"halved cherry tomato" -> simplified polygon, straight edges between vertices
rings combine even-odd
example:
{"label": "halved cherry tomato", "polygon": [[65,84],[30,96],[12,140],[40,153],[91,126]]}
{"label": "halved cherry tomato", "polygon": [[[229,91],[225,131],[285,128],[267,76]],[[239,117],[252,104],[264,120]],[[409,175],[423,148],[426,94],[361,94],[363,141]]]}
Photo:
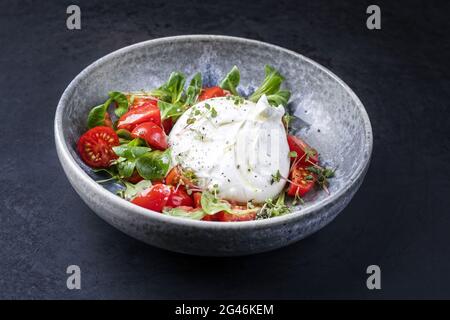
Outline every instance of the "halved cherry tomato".
{"label": "halved cherry tomato", "polygon": [[161,127],[152,122],[146,122],[136,126],[132,131],[131,134],[132,137],[137,138],[138,137],[144,139],[148,143],[150,147],[161,150],[164,150],[168,148],[167,137],[165,133]]}
{"label": "halved cherry tomato", "polygon": [[161,118],[160,111],[157,105],[151,104],[145,104],[131,109],[126,113],[120,117],[117,127],[119,129],[125,129],[131,131],[138,125],[142,123],[148,122],[152,122],[161,127]]}
{"label": "halved cherry tomato", "polygon": [[169,119],[164,119],[162,122],[162,126],[166,134],[169,134],[173,126],[173,122],[172,118],[167,118]]}
{"label": "halved cherry tomato", "polygon": [[202,193],[200,192],[195,192],[193,193],[194,207],[197,208],[201,208],[201,201]]}
{"label": "halved cherry tomato", "polygon": [[256,216],[256,212],[257,211],[243,214],[234,214],[228,213],[224,211],[222,211],[212,215],[206,215],[201,219],[204,221],[213,221],[228,222],[249,221],[255,220]]}
{"label": "halved cherry tomato", "polygon": [[96,168],[106,168],[110,166],[111,162],[117,158],[117,156],[112,149],[113,146],[119,146],[119,138],[113,129],[103,126],[98,126],[89,130],[81,136],[77,144],[77,151],[84,162],[91,167]]}
{"label": "halved cherry tomato", "polygon": [[228,222],[248,221],[255,220],[256,216],[256,211],[243,214],[234,214],[228,213],[224,211],[220,211],[222,212],[217,213],[217,221]]}
{"label": "halved cherry tomato", "polygon": [[[237,212],[236,213],[236,214],[225,212],[227,211],[222,211],[212,215],[207,215],[201,220],[208,221],[216,221],[227,222],[248,221],[255,220],[257,211],[257,209],[244,213],[238,213],[246,210],[247,212],[247,208],[243,206],[232,206],[233,211]],[[194,201],[195,203],[195,199],[194,197]]]}
{"label": "halved cherry tomato", "polygon": [[177,207],[182,206],[191,207],[193,206],[193,202],[191,198],[183,189],[158,183],[153,185],[138,196],[134,198],[131,202],[140,206],[154,211],[161,212],[164,207]]}
{"label": "halved cherry tomato", "polygon": [[145,179],[138,174],[137,170],[134,170],[133,174],[128,178],[127,179],[128,182],[135,184]]}
{"label": "halved cherry tomato", "polygon": [[314,185],[316,179],[315,175],[307,170],[306,167],[301,166],[297,166],[293,168],[290,177],[291,182],[289,186],[287,193],[291,196],[298,196],[302,197],[312,189]]}
{"label": "halved cherry tomato", "polygon": [[179,182],[182,177],[181,172],[178,166],[175,166],[169,171],[165,178],[165,183],[169,185],[176,186],[177,186]]}
{"label": "halved cherry tomato", "polygon": [[201,220],[206,221],[218,221],[218,213],[211,215],[208,214],[204,216]]}
{"label": "halved cherry tomato", "polygon": [[176,186],[178,183],[181,176],[178,166],[175,166],[168,172],[164,180],[166,184]]}
{"label": "halved cherry tomato", "polygon": [[165,183],[169,185],[177,186],[181,184],[182,185],[192,187],[196,186],[190,180],[183,175],[180,167],[178,166],[174,166],[168,173],[165,178]]}
{"label": "halved cherry tomato", "polygon": [[215,87],[203,88],[198,98],[198,101],[201,101],[216,97],[221,97],[225,96],[230,95],[230,92],[221,88],[217,86],[213,86]]}
{"label": "halved cherry tomato", "polygon": [[129,102],[132,102],[130,106],[129,105],[129,110],[144,106],[157,106],[158,101],[155,97],[149,96],[142,97],[134,96],[134,97],[133,101],[130,101],[131,97],[132,96],[129,96],[127,97]]}
{"label": "halved cherry tomato", "polygon": [[178,207],[183,206],[192,207],[194,203],[193,202],[192,198],[182,189],[184,188],[178,187],[178,188],[171,186],[171,192],[167,201],[166,204],[167,207]]}
{"label": "halved cherry tomato", "polygon": [[171,188],[163,184],[154,184],[138,196],[134,198],[131,202],[142,207],[158,212],[162,212],[162,210],[166,204],[171,194]]}
{"label": "halved cherry tomato", "polygon": [[313,164],[318,164],[318,152],[301,139],[293,135],[288,135],[287,138],[290,151],[295,151],[297,154],[297,159],[301,159],[298,164],[309,166]]}

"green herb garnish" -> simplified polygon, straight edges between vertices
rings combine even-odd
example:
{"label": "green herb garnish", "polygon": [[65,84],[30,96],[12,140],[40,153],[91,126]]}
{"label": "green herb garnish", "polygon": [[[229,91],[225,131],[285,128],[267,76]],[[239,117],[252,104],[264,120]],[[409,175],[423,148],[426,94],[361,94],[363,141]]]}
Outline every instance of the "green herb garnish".
{"label": "green herb garnish", "polygon": [[263,206],[259,211],[257,214],[256,219],[263,219],[284,215],[290,213],[290,209],[285,203],[285,192],[282,192],[278,197],[276,201],[275,202],[271,199],[267,199]]}
{"label": "green herb garnish", "polygon": [[316,175],[316,179],[315,183],[320,187],[326,191],[328,193],[329,193],[328,189],[329,183],[328,179],[332,178],[335,174],[335,170],[334,169],[326,168],[321,167],[317,165],[314,165],[307,168],[308,171],[315,174]]}
{"label": "green herb garnish", "polygon": [[272,184],[276,182],[279,182],[282,176],[281,175],[280,171],[278,169],[277,172],[270,177],[272,177],[271,181],[271,185]]}

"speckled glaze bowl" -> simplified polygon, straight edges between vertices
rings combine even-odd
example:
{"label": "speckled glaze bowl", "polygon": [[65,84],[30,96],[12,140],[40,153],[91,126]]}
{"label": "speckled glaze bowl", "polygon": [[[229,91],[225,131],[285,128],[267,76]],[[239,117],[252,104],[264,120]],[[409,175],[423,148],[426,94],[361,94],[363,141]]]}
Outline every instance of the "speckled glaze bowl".
{"label": "speckled glaze bowl", "polygon": [[[164,38],[139,43],[116,51],[96,61],[80,73],[69,85],[60,99],[55,116],[55,137],[58,156],[70,183],[86,204],[103,219],[128,235],[158,247],[187,254],[211,256],[236,256],[262,252],[282,247],[299,240],[322,228],[336,217],[350,201],[361,184],[369,164],[372,148],[372,133],[369,118],[361,102],[348,86],[330,71],[304,56],[280,47],[252,40],[224,36],[195,35]],[[86,129],[86,118],[90,108],[103,102],[110,90],[126,91],[155,88],[165,81],[173,70],[181,71],[189,76],[198,71],[202,72],[206,85],[214,85],[235,64],[241,69],[241,93],[248,94],[264,79],[264,64],[274,65],[286,77],[285,87],[291,90],[292,96],[288,109],[302,119],[293,124],[299,129],[297,133],[320,152],[322,162],[338,169],[329,189],[330,195],[323,192],[315,193],[302,207],[295,207],[292,213],[284,216],[258,221],[228,223],[196,221],[163,215],[134,205],[116,196],[114,184],[103,186],[95,182],[98,177],[81,161],[76,152],[76,141]]]}

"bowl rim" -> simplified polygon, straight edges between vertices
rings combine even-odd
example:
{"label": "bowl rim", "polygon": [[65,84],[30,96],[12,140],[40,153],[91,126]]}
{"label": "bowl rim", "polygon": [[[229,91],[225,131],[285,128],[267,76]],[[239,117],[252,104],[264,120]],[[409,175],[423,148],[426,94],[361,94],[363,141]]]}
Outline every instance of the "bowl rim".
{"label": "bowl rim", "polygon": [[[357,95],[338,77],[328,69],[314,61],[298,53],[288,49],[261,41],[239,37],[220,35],[213,35],[193,34],[158,38],[136,43],[119,49],[108,54],[95,61],[82,70],[69,84],[62,94],[56,109],[54,125],[55,142],[61,164],[66,170],[70,170],[76,178],[81,180],[90,192],[97,194],[114,206],[121,207],[134,214],[160,222],[205,229],[258,229],[276,225],[283,224],[312,215],[321,208],[334,203],[348,191],[365,173],[369,165],[373,146],[373,137],[371,124],[366,110]],[[282,216],[259,220],[228,223],[187,219],[165,215],[138,206],[115,195],[94,181],[78,164],[72,156],[63,135],[62,119],[65,106],[79,82],[86,78],[90,73],[110,60],[123,54],[144,47],[172,43],[190,41],[203,41],[201,40],[251,44],[277,50],[303,60],[324,72],[339,84],[349,95],[355,101],[363,121],[365,132],[364,148],[362,152],[369,155],[361,161],[356,169],[340,189],[335,192],[303,209],[298,210]]]}

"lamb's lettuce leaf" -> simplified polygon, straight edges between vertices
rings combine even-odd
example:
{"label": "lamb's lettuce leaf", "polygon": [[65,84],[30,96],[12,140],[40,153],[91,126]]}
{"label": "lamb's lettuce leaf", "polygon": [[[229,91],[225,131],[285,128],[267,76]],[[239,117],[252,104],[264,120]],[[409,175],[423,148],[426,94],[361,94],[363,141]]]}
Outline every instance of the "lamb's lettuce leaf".
{"label": "lamb's lettuce leaf", "polygon": [[190,106],[194,104],[195,104],[202,89],[202,77],[201,73],[196,73],[191,80],[186,90],[186,105]]}
{"label": "lamb's lettuce leaf", "polygon": [[93,107],[90,111],[88,115],[88,119],[87,122],[88,128],[93,128],[97,126],[104,126],[105,124],[105,119],[109,105],[110,105],[112,100],[108,99],[106,102],[100,105]]}
{"label": "lamb's lettuce leaf", "polygon": [[109,95],[111,102],[116,102],[117,106],[116,110],[115,108],[115,113],[117,117],[120,117],[128,111],[129,106],[127,98],[123,93],[115,91],[111,91],[113,92],[109,92]]}
{"label": "lamb's lettuce leaf", "polygon": [[136,168],[140,176],[148,180],[160,180],[164,178],[170,166],[170,149],[166,149],[168,150],[162,151],[156,150],[145,154],[139,157],[136,161]]}
{"label": "lamb's lettuce leaf", "polygon": [[239,85],[240,79],[240,73],[239,69],[235,66],[233,66],[233,67],[220,83],[219,85],[222,89],[230,91],[232,94],[238,96],[237,87]]}
{"label": "lamb's lettuce leaf", "polygon": [[218,199],[214,194],[208,191],[203,191],[202,194],[200,203],[203,210],[208,214],[214,214],[221,211],[225,211],[231,213],[232,213],[231,205],[227,202],[223,200]]}
{"label": "lamb's lettuce leaf", "polygon": [[277,106],[282,102],[281,104],[286,105],[288,100],[290,96],[289,92],[285,90],[280,90],[281,85],[285,78],[274,68],[266,64],[265,69],[265,78],[263,82],[255,91],[249,98],[250,101],[257,102],[261,96],[265,94],[268,98],[269,102],[273,105]]}
{"label": "lamb's lettuce leaf", "polygon": [[191,219],[196,220],[200,220],[205,216],[207,215],[203,209],[199,208],[189,211],[179,207],[175,208],[171,208],[167,207],[163,209],[163,214],[179,217]]}

